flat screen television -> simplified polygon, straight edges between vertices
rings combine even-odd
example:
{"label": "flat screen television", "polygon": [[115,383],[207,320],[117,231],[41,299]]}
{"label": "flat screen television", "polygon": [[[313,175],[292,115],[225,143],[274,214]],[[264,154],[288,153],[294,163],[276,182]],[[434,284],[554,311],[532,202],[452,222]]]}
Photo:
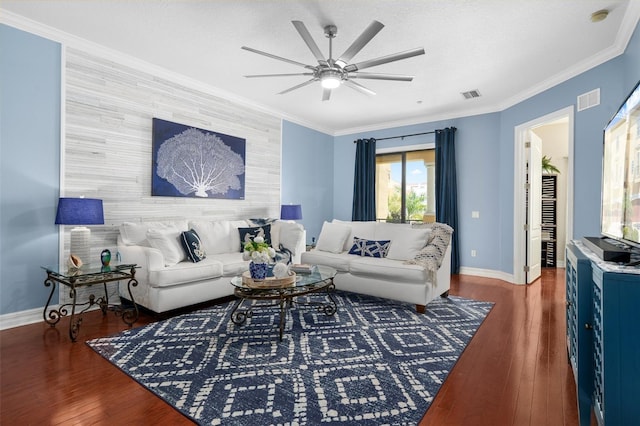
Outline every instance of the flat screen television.
{"label": "flat screen television", "polygon": [[640,83],[639,81],[604,129],[603,148],[604,148],[602,182],[601,223],[601,234],[633,248],[640,248]]}

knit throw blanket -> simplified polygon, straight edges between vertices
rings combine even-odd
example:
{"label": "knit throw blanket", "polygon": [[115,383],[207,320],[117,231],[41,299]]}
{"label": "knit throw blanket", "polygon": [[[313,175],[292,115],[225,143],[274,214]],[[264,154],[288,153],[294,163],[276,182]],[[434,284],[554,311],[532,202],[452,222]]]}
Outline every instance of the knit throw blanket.
{"label": "knit throw blanket", "polygon": [[432,284],[436,286],[436,272],[439,268],[451,239],[451,234],[454,232],[453,228],[446,224],[436,222],[431,225],[431,232],[428,238],[426,246],[416,255],[414,259],[403,262],[406,264],[413,264],[422,266],[429,274]]}

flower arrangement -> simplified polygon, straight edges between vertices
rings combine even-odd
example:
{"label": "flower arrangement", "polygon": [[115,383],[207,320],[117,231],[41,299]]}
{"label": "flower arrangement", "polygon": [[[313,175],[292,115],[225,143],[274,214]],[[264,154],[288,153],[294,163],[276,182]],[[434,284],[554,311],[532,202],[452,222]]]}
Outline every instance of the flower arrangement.
{"label": "flower arrangement", "polygon": [[256,236],[253,240],[246,241],[244,244],[243,259],[246,260],[250,260],[256,263],[267,263],[274,258],[276,254],[275,250],[271,247],[264,241],[264,237],[260,236]]}

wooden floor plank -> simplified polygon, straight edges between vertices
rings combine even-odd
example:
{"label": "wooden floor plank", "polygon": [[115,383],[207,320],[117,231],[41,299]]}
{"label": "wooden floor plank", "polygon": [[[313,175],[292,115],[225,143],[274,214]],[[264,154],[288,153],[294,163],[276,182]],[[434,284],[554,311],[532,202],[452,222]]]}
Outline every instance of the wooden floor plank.
{"label": "wooden floor plank", "polygon": [[[461,425],[490,426],[537,424],[548,424],[573,426],[578,424],[575,385],[566,354],[564,306],[564,269],[545,269],[541,279],[528,286],[516,286],[499,280],[461,275],[453,276],[451,294],[475,299],[495,302],[495,306],[463,353],[420,423],[424,425]],[[127,328],[119,318],[109,312],[104,318],[99,311],[86,314],[81,327],[78,343],[70,343],[68,335],[68,319],[62,319],[55,329],[41,323],[0,331],[0,424],[139,424],[172,425],[193,424],[188,419],[95,353],[84,341],[97,337],[114,334]],[[157,319],[143,312],[136,326],[141,326]]]}

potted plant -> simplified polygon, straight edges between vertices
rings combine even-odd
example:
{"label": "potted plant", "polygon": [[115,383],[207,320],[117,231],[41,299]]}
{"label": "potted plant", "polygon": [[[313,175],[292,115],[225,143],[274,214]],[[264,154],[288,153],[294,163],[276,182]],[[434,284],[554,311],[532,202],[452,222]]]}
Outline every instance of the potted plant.
{"label": "potted plant", "polygon": [[268,268],[268,262],[276,255],[275,250],[266,243],[263,237],[259,235],[254,238],[244,243],[243,259],[251,261],[249,266],[250,274],[253,279],[266,279]]}
{"label": "potted plant", "polygon": [[560,174],[559,170],[556,166],[551,163],[551,158],[543,155],[542,160],[542,171],[545,173],[555,173]]}

